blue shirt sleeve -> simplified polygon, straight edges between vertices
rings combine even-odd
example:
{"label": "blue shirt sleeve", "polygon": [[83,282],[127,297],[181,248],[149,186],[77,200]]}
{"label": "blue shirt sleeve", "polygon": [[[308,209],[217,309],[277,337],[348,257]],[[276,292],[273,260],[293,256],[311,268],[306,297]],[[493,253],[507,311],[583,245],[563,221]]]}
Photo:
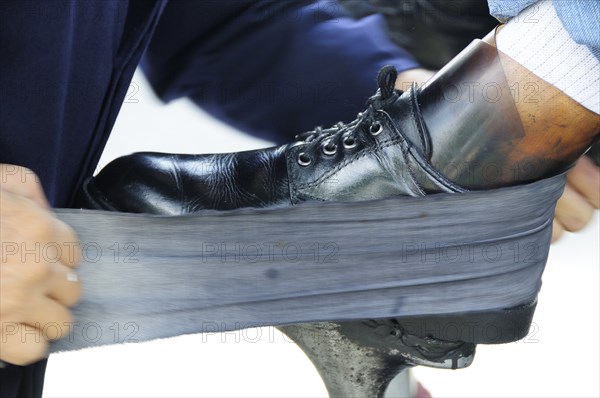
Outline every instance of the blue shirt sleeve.
{"label": "blue shirt sleeve", "polygon": [[347,16],[340,5],[331,1],[197,1],[170,2],[166,8],[142,63],[142,67],[158,95],[166,102],[186,95],[214,116],[248,133],[280,143],[289,142],[295,134],[322,125],[352,120],[376,88],[375,78],[378,70],[385,65],[392,64],[400,71],[418,67],[417,63],[407,52],[393,44],[388,37],[382,17],[376,14],[357,21]]}
{"label": "blue shirt sleeve", "polygon": [[[600,1],[596,0],[588,1],[564,1],[553,1],[552,3],[563,25],[571,37],[576,43],[586,45],[595,56],[600,60],[600,34],[598,28],[598,21],[600,17]],[[521,13],[528,7],[540,0],[488,0],[488,5],[491,15],[495,17],[500,21],[505,22]],[[526,21],[529,19],[529,23],[535,23],[536,19],[537,10],[534,6],[533,8],[520,17]]]}

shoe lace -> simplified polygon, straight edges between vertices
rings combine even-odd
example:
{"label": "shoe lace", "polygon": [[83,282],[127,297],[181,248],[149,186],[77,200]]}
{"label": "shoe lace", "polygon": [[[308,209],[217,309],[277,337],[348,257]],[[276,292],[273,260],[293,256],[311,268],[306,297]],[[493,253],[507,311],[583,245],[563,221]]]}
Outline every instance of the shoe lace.
{"label": "shoe lace", "polygon": [[[388,65],[381,69],[377,78],[379,88],[375,94],[367,100],[367,108],[363,112],[359,112],[354,120],[348,123],[339,122],[328,128],[324,128],[319,126],[312,130],[299,134],[295,136],[296,144],[309,144],[315,142],[322,142],[326,139],[344,135],[344,145],[352,148],[355,144],[355,139],[353,133],[357,131],[359,127],[366,123],[370,124],[369,128],[372,134],[378,134],[381,130],[381,124],[375,130],[372,123],[374,114],[380,109],[394,99],[402,92],[395,90],[395,83],[397,76],[397,72],[394,67]],[[324,151],[334,152],[336,148],[331,139],[324,147]],[[306,157],[305,153],[300,154]],[[308,163],[300,161],[300,163]]]}

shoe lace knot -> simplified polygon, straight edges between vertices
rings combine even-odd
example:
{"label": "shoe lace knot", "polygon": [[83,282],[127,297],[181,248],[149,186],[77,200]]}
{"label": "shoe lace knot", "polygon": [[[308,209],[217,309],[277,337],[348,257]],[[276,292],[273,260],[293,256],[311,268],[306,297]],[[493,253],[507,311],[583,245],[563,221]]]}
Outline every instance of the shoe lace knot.
{"label": "shoe lace knot", "polygon": [[[394,67],[389,65],[382,68],[377,76],[378,88],[377,92],[366,101],[367,109],[358,113],[356,119],[348,123],[339,122],[328,128],[324,128],[319,126],[312,130],[299,134],[295,136],[296,145],[316,143],[322,143],[323,152],[327,155],[333,155],[337,149],[334,138],[342,135],[343,146],[348,149],[356,146],[356,140],[353,134],[363,126],[368,125],[369,132],[373,135],[379,134],[382,130],[382,125],[373,119],[376,112],[397,98],[402,92],[395,89],[395,84],[397,76],[397,72]],[[298,163],[303,166],[310,164],[310,158],[307,152],[302,152],[298,159]]]}

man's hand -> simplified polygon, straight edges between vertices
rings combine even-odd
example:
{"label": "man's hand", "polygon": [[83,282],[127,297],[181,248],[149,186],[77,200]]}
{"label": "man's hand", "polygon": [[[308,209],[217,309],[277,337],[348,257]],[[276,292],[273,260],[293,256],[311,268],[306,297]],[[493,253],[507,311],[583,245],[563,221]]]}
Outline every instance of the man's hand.
{"label": "man's hand", "polygon": [[53,216],[36,176],[29,169],[0,163],[0,360],[17,365],[25,365],[45,357],[49,341],[67,336],[71,314],[68,308],[76,303],[81,293],[81,286],[73,269],[80,260],[80,249],[75,235],[71,228]]}
{"label": "man's hand", "polygon": [[564,231],[574,232],[580,230],[586,226],[592,218],[595,209],[600,209],[600,168],[593,163],[588,157],[584,156],[578,162],[567,174],[567,184],[564,192],[557,204],[553,226],[552,241],[557,241]]}

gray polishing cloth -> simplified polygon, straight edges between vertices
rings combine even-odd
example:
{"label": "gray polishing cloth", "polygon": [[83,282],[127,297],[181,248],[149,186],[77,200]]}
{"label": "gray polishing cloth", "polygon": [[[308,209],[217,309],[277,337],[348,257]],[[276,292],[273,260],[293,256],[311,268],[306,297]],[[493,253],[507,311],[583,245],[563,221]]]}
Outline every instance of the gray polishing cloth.
{"label": "gray polishing cloth", "polygon": [[244,209],[224,212],[208,211],[182,217],[171,217],[84,210],[57,210],[57,216],[77,230],[84,260],[77,271],[85,289],[82,299],[74,309],[75,322],[53,326],[64,338],[52,344],[51,352],[72,350],[92,346],[142,341],[191,333],[225,331],[258,326],[339,320],[350,320],[440,314],[508,308],[530,301],[537,296],[548,254],[555,203],[564,189],[565,177],[561,175],[530,184],[481,192],[435,195],[417,198],[401,197],[375,201],[344,203],[306,203],[295,207],[274,209]]}

